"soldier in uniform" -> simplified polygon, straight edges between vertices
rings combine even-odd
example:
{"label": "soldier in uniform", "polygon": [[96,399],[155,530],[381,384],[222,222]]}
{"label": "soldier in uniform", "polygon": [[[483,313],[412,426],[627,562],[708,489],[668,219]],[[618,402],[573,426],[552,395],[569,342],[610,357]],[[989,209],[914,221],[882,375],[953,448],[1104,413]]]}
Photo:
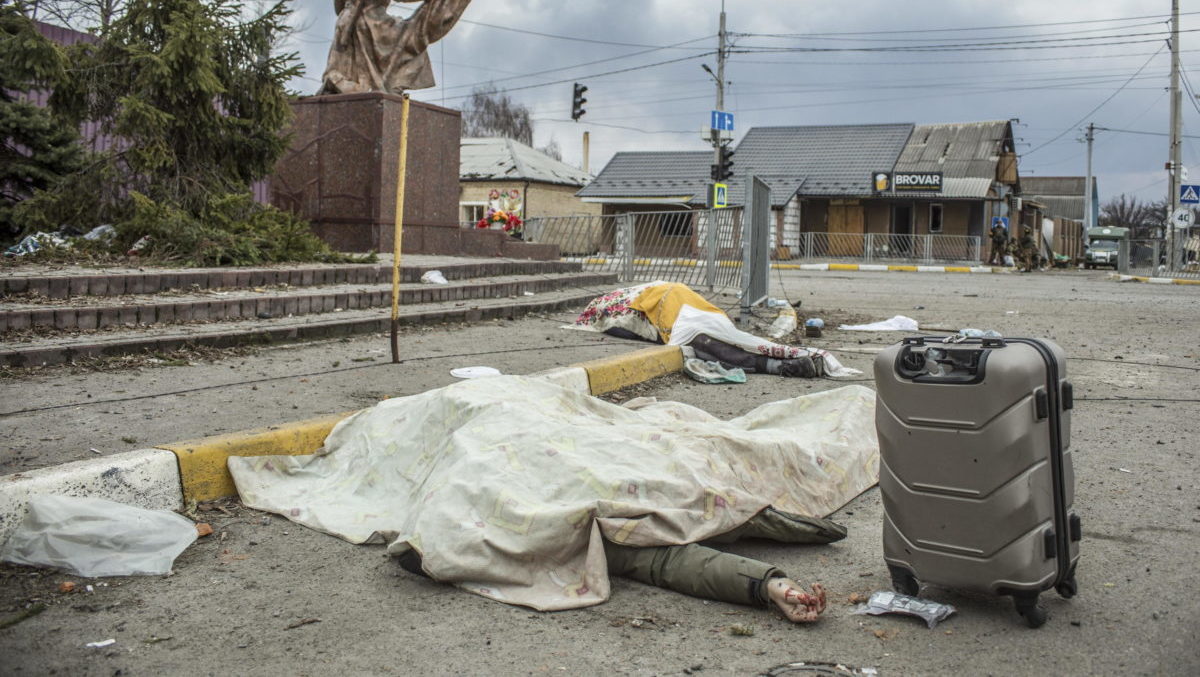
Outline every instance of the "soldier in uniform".
{"label": "soldier in uniform", "polygon": [[1032,233],[1032,229],[1028,224],[1022,227],[1022,235],[1019,241],[1019,250],[1022,267],[1022,272],[1032,272],[1035,259],[1037,255],[1035,243]]}
{"label": "soldier in uniform", "polygon": [[996,223],[991,230],[990,236],[991,242],[991,247],[989,259],[989,265],[1004,265],[1004,257],[1006,253],[1008,238],[1007,229],[999,223]]}

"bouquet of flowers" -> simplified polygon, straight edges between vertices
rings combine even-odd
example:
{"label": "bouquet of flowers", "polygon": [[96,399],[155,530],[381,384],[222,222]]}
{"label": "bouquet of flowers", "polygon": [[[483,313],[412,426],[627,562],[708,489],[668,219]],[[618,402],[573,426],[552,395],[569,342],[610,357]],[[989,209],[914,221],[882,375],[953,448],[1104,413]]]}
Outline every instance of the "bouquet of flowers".
{"label": "bouquet of flowers", "polygon": [[502,209],[488,209],[487,214],[476,223],[476,227],[481,229],[494,228],[498,228],[510,233],[521,233],[523,222],[516,213],[506,211]]}
{"label": "bouquet of flowers", "polygon": [[514,189],[505,194],[494,188],[489,195],[488,208],[484,216],[475,224],[478,229],[501,229],[515,237],[520,237],[523,230],[523,221],[519,215],[523,206],[520,191]]}

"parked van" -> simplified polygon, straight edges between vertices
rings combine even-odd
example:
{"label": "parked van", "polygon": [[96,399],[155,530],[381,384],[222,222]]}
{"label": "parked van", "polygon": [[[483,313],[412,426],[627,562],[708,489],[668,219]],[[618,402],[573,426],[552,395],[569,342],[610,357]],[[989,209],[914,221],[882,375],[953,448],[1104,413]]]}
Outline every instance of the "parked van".
{"label": "parked van", "polygon": [[1092,269],[1102,266],[1110,266],[1114,269],[1118,269],[1118,262],[1120,243],[1129,241],[1129,229],[1121,227],[1098,227],[1087,230],[1088,243],[1084,259],[1085,268]]}

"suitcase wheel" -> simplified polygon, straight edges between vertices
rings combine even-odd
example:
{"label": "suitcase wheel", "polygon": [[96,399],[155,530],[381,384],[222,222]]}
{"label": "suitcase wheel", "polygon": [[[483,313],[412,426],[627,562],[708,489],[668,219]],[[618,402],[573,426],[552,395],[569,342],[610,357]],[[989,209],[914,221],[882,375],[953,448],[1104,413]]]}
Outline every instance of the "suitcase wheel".
{"label": "suitcase wheel", "polygon": [[1073,597],[1077,594],[1077,583],[1073,572],[1068,577],[1058,584],[1055,588],[1058,594],[1065,599],[1069,599]]}
{"label": "suitcase wheel", "polygon": [[905,569],[898,567],[889,566],[889,570],[891,575],[893,589],[898,593],[910,596],[917,596],[920,590],[920,586],[919,582],[912,573]]}
{"label": "suitcase wheel", "polygon": [[1014,596],[1014,601],[1018,614],[1023,617],[1030,628],[1039,628],[1045,623],[1048,617],[1047,613],[1042,607],[1038,606],[1038,596],[1035,594],[1031,596]]}

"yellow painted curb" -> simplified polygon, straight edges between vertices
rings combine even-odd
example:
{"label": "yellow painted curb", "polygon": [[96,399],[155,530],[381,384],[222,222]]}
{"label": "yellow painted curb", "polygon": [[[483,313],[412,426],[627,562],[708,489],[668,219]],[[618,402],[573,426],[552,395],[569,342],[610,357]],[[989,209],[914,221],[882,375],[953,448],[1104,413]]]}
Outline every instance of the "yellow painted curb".
{"label": "yellow painted curb", "polygon": [[855,271],[859,270],[859,264],[852,264],[830,263],[828,266],[828,270],[851,271]]}
{"label": "yellow painted curb", "polygon": [[1192,279],[1186,279],[1174,278],[1173,280],[1174,284],[1179,285],[1200,285],[1200,280]]}
{"label": "yellow painted curb", "polygon": [[579,364],[588,374],[589,388],[592,395],[598,395],[610,392],[669,373],[681,370],[683,365],[682,352],[678,346],[663,346],[640,350],[615,357],[603,358]]}
{"label": "yellow painted curb", "polygon": [[949,266],[944,266],[944,271],[950,273],[968,273],[972,272],[970,267]]}
{"label": "yellow painted curb", "polygon": [[227,459],[231,456],[289,455],[309,454],[320,448],[334,425],[354,412],[347,412],[328,416],[263,428],[158,446],[176,453],[185,506],[190,501],[204,501],[238,494],[227,468]]}
{"label": "yellow painted curb", "polygon": [[890,271],[913,272],[918,272],[918,267],[914,265],[888,265],[888,270]]}
{"label": "yellow painted curb", "polygon": [[800,264],[789,264],[773,263],[772,268],[783,270],[798,270],[802,269]]}

